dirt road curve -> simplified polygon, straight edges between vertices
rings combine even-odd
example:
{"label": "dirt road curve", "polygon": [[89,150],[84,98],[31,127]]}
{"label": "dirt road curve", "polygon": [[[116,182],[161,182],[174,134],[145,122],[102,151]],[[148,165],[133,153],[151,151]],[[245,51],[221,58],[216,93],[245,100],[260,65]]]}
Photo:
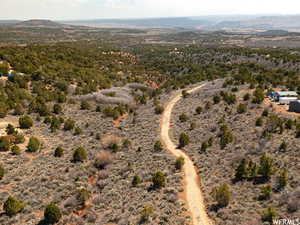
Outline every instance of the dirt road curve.
{"label": "dirt road curve", "polygon": [[[199,182],[199,178],[193,163],[189,157],[182,151],[178,149],[176,149],[176,145],[171,141],[169,134],[170,122],[172,110],[174,106],[182,97],[181,92],[178,92],[170,101],[165,107],[164,114],[163,112],[161,123],[161,139],[166,149],[172,153],[176,158],[181,156],[185,159],[185,163],[183,168],[185,175],[185,189],[186,199],[192,219],[193,225],[212,225],[212,223],[208,216],[206,212],[202,193],[200,187]],[[206,84],[203,84],[192,89],[187,92],[191,93],[203,87]]]}

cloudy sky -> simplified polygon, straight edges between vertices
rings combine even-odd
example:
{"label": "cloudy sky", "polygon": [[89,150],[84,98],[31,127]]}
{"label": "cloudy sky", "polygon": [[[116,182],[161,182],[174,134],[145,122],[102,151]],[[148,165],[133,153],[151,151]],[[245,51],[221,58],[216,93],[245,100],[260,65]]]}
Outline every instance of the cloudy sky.
{"label": "cloudy sky", "polygon": [[0,0],[0,19],[83,19],[106,18],[131,18],[154,17],[190,16],[212,15],[221,14],[223,15],[228,14],[300,14],[300,0],[253,0],[249,1],[237,0]]}

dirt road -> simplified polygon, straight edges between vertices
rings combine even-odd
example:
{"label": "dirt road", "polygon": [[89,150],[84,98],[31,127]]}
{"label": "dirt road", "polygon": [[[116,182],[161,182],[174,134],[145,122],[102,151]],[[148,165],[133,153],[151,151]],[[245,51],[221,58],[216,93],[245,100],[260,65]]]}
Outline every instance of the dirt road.
{"label": "dirt road", "polygon": [[[178,149],[176,149],[176,145],[171,141],[169,134],[170,122],[172,110],[174,106],[182,97],[181,92],[178,92],[170,101],[166,106],[162,116],[161,125],[161,139],[163,143],[165,148],[169,151],[176,157],[182,157],[186,160],[183,168],[185,175],[185,185],[184,190],[185,188],[186,199],[192,219],[193,225],[211,225],[212,223],[208,217],[204,203],[202,192],[199,183],[200,179],[197,173],[193,163],[189,157],[182,151]],[[188,91],[189,94],[203,87],[205,85],[200,85]]]}

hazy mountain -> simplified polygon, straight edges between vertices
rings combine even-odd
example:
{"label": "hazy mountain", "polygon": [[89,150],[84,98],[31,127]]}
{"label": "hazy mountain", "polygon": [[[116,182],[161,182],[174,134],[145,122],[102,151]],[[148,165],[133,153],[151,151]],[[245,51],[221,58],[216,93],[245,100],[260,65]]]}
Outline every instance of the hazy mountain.
{"label": "hazy mountain", "polygon": [[62,22],[66,24],[77,25],[82,25],[96,27],[119,27],[142,28],[190,28],[208,30],[224,30],[228,29],[231,30],[248,29],[279,30],[291,30],[300,29],[300,15],[294,15],[290,16],[212,16],[190,17],[162,18],[138,19],[101,19],[89,20],[67,21]]}
{"label": "hazy mountain", "polygon": [[54,22],[50,20],[30,20],[26,21],[23,21],[15,24],[16,27],[30,27],[48,28],[62,28],[67,25],[65,25],[57,22]]}
{"label": "hazy mountain", "polygon": [[159,18],[123,19],[102,19],[86,20],[62,21],[40,20],[30,20],[21,22],[16,20],[0,20],[0,24],[15,24],[16,27],[64,28],[73,25],[88,26],[90,27],[107,28],[179,28],[204,30],[212,30],[210,31],[223,30],[237,31],[244,30],[261,30],[265,31],[270,30],[279,30],[296,31],[300,30],[300,15],[293,15],[289,16],[212,16],[190,17],[181,17]]}
{"label": "hazy mountain", "polygon": [[17,20],[0,20],[0,24],[15,24],[21,21]]}
{"label": "hazy mountain", "polygon": [[296,15],[294,16],[265,16],[259,17],[252,19],[247,20],[225,21],[220,22],[211,27],[211,29],[264,29],[268,30],[273,29],[280,30],[278,29],[285,30],[300,29],[300,16]]}
{"label": "hazy mountain", "polygon": [[61,21],[66,24],[76,25],[80,25],[98,27],[115,27],[119,28],[119,27],[142,28],[192,28],[203,27],[208,26],[213,24],[211,21],[203,19],[193,19],[189,17],[177,17],[173,18],[158,18],[136,19],[100,19],[90,20],[68,21]]}

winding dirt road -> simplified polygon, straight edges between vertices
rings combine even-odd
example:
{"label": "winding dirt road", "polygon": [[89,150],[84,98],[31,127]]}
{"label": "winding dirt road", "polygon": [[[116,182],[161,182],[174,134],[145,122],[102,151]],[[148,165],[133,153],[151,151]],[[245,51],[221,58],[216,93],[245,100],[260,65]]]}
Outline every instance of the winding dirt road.
{"label": "winding dirt road", "polygon": [[[204,203],[202,192],[199,183],[200,179],[197,173],[193,163],[189,157],[182,150],[176,149],[176,145],[171,141],[169,134],[170,123],[172,110],[174,106],[182,97],[181,92],[178,92],[170,101],[166,106],[163,113],[161,123],[161,140],[165,148],[169,151],[176,157],[182,157],[186,160],[183,168],[185,176],[185,188],[184,186],[185,191],[186,199],[192,219],[193,225],[211,225],[213,224],[208,217]],[[189,90],[188,93],[194,92],[203,87],[205,84],[196,87]]]}

